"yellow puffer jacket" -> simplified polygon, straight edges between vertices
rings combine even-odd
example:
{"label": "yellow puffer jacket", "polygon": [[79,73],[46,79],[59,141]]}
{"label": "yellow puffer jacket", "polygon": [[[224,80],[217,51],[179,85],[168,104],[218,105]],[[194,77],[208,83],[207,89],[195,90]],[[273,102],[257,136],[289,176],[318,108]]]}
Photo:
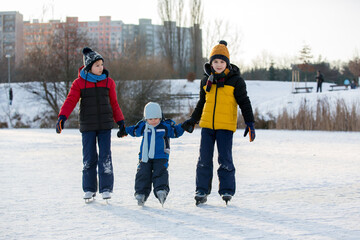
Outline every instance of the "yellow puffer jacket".
{"label": "yellow puffer jacket", "polygon": [[206,91],[206,82],[211,73],[210,65],[207,62],[204,69],[207,76],[202,79],[200,87],[200,97],[195,109],[191,116],[191,117],[195,122],[199,122],[199,126],[203,128],[207,128],[215,130],[229,130],[235,132],[237,125],[237,106],[239,105],[241,111],[245,122],[254,122],[254,118],[251,103],[247,94],[245,81],[240,76],[240,71],[238,67],[232,64],[229,72],[225,79],[224,86],[220,87],[215,83],[213,83],[209,92]]}
{"label": "yellow puffer jacket", "polygon": [[[236,101],[234,97],[234,86],[225,85],[224,87],[218,88],[214,83],[211,88],[210,92],[206,92],[204,108],[203,109],[201,118],[199,124],[200,127],[204,128],[208,128],[216,130],[220,129],[227,130],[236,131],[237,121],[237,105]],[[203,88],[206,89],[206,84]]]}

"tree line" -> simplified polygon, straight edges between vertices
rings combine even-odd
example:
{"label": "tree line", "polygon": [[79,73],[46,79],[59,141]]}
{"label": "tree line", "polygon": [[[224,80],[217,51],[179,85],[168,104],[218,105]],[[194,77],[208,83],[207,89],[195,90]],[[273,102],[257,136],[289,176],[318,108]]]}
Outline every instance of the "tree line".
{"label": "tree line", "polygon": [[295,69],[300,71],[300,77],[301,81],[315,81],[316,71],[320,70],[324,77],[326,82],[339,84],[343,84],[345,79],[353,80],[359,85],[360,69],[360,57],[355,57],[350,61],[335,65],[321,58],[315,59],[314,58],[311,53],[311,49],[309,45],[304,45],[302,49],[299,51],[299,55],[285,65],[283,64],[277,63],[272,59],[267,60],[265,59],[257,60],[262,63],[262,67],[256,64],[252,67],[243,70],[242,75],[246,80],[267,80],[288,81],[292,81],[292,71]]}

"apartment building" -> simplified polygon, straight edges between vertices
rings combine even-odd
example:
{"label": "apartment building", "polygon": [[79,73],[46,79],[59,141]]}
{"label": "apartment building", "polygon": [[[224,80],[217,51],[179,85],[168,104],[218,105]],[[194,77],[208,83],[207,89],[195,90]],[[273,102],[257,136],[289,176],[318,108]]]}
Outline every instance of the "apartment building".
{"label": "apartment building", "polygon": [[23,59],[24,53],[23,30],[23,16],[18,12],[12,11],[7,12],[0,12],[0,56],[3,57],[7,55],[11,55],[11,61],[16,64],[20,64],[22,57]]}
{"label": "apartment building", "polygon": [[[35,47],[45,46],[49,37],[54,35],[58,31],[63,28],[71,28],[76,29],[79,33],[84,35],[94,49],[101,51],[108,50],[113,54],[121,55],[126,53],[126,50],[135,45],[139,54],[148,58],[164,56],[166,55],[165,43],[164,39],[170,37],[170,41],[166,41],[175,54],[173,63],[175,69],[182,64],[187,64],[188,69],[194,61],[188,61],[180,63],[181,56],[193,56],[194,50],[197,48],[198,62],[202,62],[202,48],[201,29],[197,28],[197,35],[195,42],[193,35],[194,28],[177,27],[175,22],[165,22],[164,25],[153,25],[151,19],[139,19],[139,24],[126,24],[119,20],[112,20],[110,16],[100,16],[98,21],[79,21],[78,17],[67,17],[65,23],[58,20],[50,20],[49,22],[43,23],[36,20],[23,22],[22,15],[17,12],[0,12],[0,46],[1,56],[9,52],[20,60]],[[177,51],[181,45],[182,52]]]}

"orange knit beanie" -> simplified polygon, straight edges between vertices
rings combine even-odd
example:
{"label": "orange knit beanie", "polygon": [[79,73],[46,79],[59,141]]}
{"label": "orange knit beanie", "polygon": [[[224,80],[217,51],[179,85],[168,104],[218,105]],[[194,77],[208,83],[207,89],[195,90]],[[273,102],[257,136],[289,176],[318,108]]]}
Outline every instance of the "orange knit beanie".
{"label": "orange knit beanie", "polygon": [[215,46],[214,46],[210,54],[210,61],[209,59],[210,64],[215,59],[220,59],[224,60],[227,64],[228,67],[230,64],[230,55],[227,46],[227,42],[223,40],[222,40]]}

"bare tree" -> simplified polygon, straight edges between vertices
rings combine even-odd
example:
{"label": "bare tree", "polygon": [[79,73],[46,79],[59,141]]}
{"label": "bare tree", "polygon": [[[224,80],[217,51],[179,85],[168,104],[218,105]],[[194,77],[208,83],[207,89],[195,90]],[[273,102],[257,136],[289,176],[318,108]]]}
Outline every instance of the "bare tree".
{"label": "bare tree", "polygon": [[348,66],[350,71],[354,76],[359,77],[360,77],[360,59],[359,57],[355,57],[353,60],[349,61]]}
{"label": "bare tree", "polygon": [[[24,77],[31,81],[36,81],[40,84],[28,84],[27,89],[41,99],[46,101],[51,109],[54,116],[56,116],[60,108],[59,104],[61,104],[65,99],[70,89],[72,81],[77,77],[77,70],[82,64],[82,58],[81,49],[88,44],[85,33],[81,32],[80,31],[77,25],[65,23],[57,23],[53,25],[51,34],[42,33],[41,36],[46,38],[44,42],[38,42],[27,55],[24,66],[25,66]],[[42,31],[47,31],[50,29],[42,29]]]}
{"label": "bare tree", "polygon": [[259,55],[254,59],[252,61],[254,68],[257,69],[263,68],[266,69],[270,67],[271,63],[272,63],[274,58],[270,53],[265,50],[263,50],[260,55]]}
{"label": "bare tree", "polygon": [[203,23],[203,10],[202,1],[200,0],[191,0],[190,7],[190,13],[191,19],[190,17],[192,29],[191,35],[192,33],[192,53],[191,51],[192,59],[193,71],[198,78],[200,78],[201,77],[203,73],[202,68],[203,61],[202,52],[202,34],[201,27]]}
{"label": "bare tree", "polygon": [[132,41],[128,40],[120,57],[112,60],[111,63],[106,65],[109,69],[112,77],[116,79],[117,95],[119,104],[125,116],[126,124],[134,124],[143,117],[143,109],[146,103],[150,101],[155,101],[160,103],[165,113],[169,105],[167,99],[166,93],[170,90],[164,81],[158,80],[168,77],[172,69],[168,69],[164,59],[152,57],[150,58],[144,54],[144,39],[140,36]]}
{"label": "bare tree", "polygon": [[163,54],[169,64],[173,68],[175,76],[184,76],[186,72],[185,66],[186,66],[185,62],[187,59],[187,54],[190,49],[187,49],[188,45],[185,40],[186,38],[186,34],[188,34],[185,28],[187,18],[186,17],[186,13],[187,12],[183,11],[184,7],[184,0],[158,0],[158,9],[159,15],[163,23],[163,31],[159,32],[160,45],[163,49]]}
{"label": "bare tree", "polygon": [[[225,40],[228,44],[228,48],[231,55],[229,56],[236,56],[240,52],[241,40],[242,36],[241,31],[237,30],[237,26],[229,23],[229,22],[222,19],[214,19],[213,22],[209,22],[205,27],[204,25],[205,32],[204,39],[203,43],[205,56],[208,58],[213,47],[221,40]],[[231,63],[233,61],[230,59]]]}

